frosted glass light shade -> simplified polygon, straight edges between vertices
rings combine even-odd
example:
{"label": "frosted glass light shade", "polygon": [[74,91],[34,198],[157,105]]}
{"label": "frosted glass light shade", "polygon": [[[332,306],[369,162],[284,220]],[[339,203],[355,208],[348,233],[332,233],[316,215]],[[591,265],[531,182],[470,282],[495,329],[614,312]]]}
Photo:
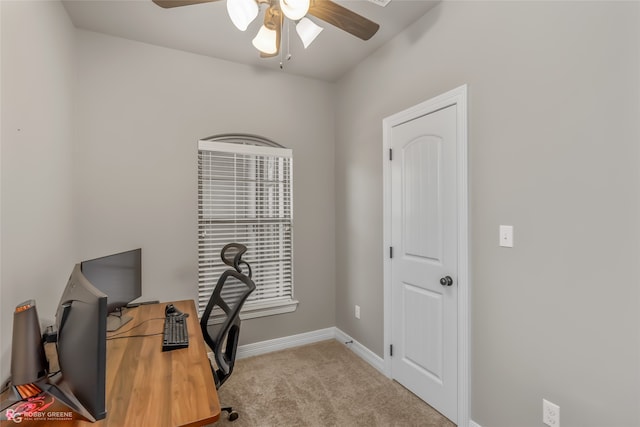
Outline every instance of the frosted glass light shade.
{"label": "frosted glass light shade", "polygon": [[280,5],[281,9],[286,17],[292,20],[298,20],[305,16],[309,9],[310,4],[310,0],[280,0]]}
{"label": "frosted glass light shade", "polygon": [[253,40],[252,43],[256,49],[266,54],[275,54],[277,51],[277,46],[276,42],[277,38],[276,31],[268,29],[267,27],[263,25],[256,36]]}
{"label": "frosted glass light shade", "polygon": [[305,17],[300,20],[296,26],[296,31],[303,43],[305,49],[311,44],[320,33],[324,29]]}
{"label": "frosted glass light shade", "polygon": [[259,8],[257,2],[254,0],[227,0],[227,10],[230,18],[234,25],[241,31],[245,31],[250,23],[256,18],[259,12]]}

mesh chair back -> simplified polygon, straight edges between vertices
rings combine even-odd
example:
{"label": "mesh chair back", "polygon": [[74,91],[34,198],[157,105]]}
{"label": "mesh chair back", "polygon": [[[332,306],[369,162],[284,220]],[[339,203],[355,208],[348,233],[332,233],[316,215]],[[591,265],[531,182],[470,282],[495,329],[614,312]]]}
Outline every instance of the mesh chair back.
{"label": "mesh chair back", "polygon": [[200,323],[204,338],[215,355],[215,366],[212,366],[216,387],[220,387],[232,373],[235,360],[241,321],[239,315],[241,309],[248,296],[255,290],[255,284],[251,279],[251,269],[248,263],[241,259],[242,255],[246,250],[246,246],[235,243],[224,246],[221,252],[222,261],[226,264],[234,267],[234,269],[225,270],[220,277],[204,311]]}

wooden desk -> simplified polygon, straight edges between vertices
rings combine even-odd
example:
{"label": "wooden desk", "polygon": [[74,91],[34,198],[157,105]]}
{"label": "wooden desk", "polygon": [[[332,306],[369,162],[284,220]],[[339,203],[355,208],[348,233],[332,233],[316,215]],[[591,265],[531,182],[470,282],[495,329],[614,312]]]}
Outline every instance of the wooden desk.
{"label": "wooden desk", "polygon": [[[22,421],[21,425],[53,426],[58,427],[69,426],[152,427],[201,426],[215,422],[220,417],[220,407],[205,345],[198,320],[195,304],[192,300],[172,302],[181,311],[189,314],[187,321],[189,336],[189,347],[162,353],[162,335],[108,340],[110,337],[139,325],[130,332],[118,336],[155,334],[163,331],[165,303],[139,306],[126,312],[134,319],[117,331],[107,334],[106,405],[108,417],[95,423],[76,420],[70,421]],[[2,421],[2,427],[15,425],[14,421]]]}

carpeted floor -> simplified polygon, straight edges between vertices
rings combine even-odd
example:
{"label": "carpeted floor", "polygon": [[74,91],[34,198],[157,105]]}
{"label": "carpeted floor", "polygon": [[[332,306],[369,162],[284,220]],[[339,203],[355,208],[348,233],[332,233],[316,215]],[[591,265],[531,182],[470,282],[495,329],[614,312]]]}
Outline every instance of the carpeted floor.
{"label": "carpeted floor", "polygon": [[232,375],[219,391],[221,406],[231,405],[241,416],[234,422],[227,421],[224,412],[216,426],[252,427],[267,426],[339,426],[343,427],[360,426],[398,426],[455,427],[451,422],[396,382],[390,380],[368,364],[338,341],[332,340],[239,360]]}

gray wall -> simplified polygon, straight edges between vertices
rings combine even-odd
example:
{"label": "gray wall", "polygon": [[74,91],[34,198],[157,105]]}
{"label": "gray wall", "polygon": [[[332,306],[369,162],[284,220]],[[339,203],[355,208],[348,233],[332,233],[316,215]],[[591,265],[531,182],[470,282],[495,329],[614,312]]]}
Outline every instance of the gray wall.
{"label": "gray wall", "polygon": [[[136,246],[144,247],[144,297],[161,299],[194,298],[196,289],[195,208],[195,145],[198,138],[224,132],[258,133],[294,149],[295,199],[296,293],[302,303],[296,313],[243,323],[243,342],[252,342],[336,325],[379,355],[383,355],[381,119],[466,82],[469,86],[470,114],[472,346],[472,419],[484,427],[540,426],[542,396],[561,406],[562,426],[640,426],[640,367],[639,218],[640,14],[638,3],[576,3],[444,2],[334,86],[72,29],[59,2],[1,2],[0,8],[2,28],[1,161],[0,379],[8,373],[12,307],[35,295],[42,318],[50,320],[73,262]],[[504,223],[515,225],[515,249],[497,248],[497,227]],[[362,305],[362,320],[354,321],[353,304]]]}
{"label": "gray wall", "polygon": [[301,301],[295,313],[245,321],[240,343],[255,342],[329,327],[335,325],[334,190],[334,148],[333,85],[271,71],[258,70],[227,62],[74,29],[60,2],[2,2],[2,192],[1,353],[0,380],[9,375],[12,310],[18,302],[36,297],[42,324],[52,324],[54,311],[74,262],[136,247],[143,247],[143,298],[165,300],[197,298],[196,174],[197,139],[217,134],[235,132],[260,134],[294,150],[294,196],[295,296]]}
{"label": "gray wall", "polygon": [[258,70],[228,62],[84,31],[78,31],[78,94],[75,120],[78,145],[78,166],[75,193],[77,197],[77,223],[80,256],[86,259],[136,247],[143,248],[143,298],[163,300],[197,299],[197,139],[221,133],[246,133],[262,135],[292,149],[294,154],[294,292],[300,303],[295,313],[244,321],[241,343],[259,341],[333,326],[335,317],[334,254],[334,121],[332,112],[333,90],[330,84],[271,71]]}
{"label": "gray wall", "polygon": [[1,17],[1,148],[1,222],[0,329],[0,381],[5,379],[9,373],[13,310],[18,303],[35,297],[41,321],[51,323],[56,305],[76,258],[72,202],[72,103],[74,72],[74,29],[62,5],[57,2],[19,2],[1,1],[0,5]]}
{"label": "gray wall", "polygon": [[[544,397],[561,406],[561,426],[640,426],[640,336],[639,249],[640,31],[639,4],[602,2],[444,2],[338,82],[336,136],[336,286],[337,326],[377,353],[383,355],[382,208],[382,147],[381,119],[465,83],[469,85],[472,371],[471,418],[484,427],[541,426],[541,401]],[[498,224],[510,224],[515,226],[515,248],[498,248]],[[361,304],[362,320],[354,319],[353,304]]]}

